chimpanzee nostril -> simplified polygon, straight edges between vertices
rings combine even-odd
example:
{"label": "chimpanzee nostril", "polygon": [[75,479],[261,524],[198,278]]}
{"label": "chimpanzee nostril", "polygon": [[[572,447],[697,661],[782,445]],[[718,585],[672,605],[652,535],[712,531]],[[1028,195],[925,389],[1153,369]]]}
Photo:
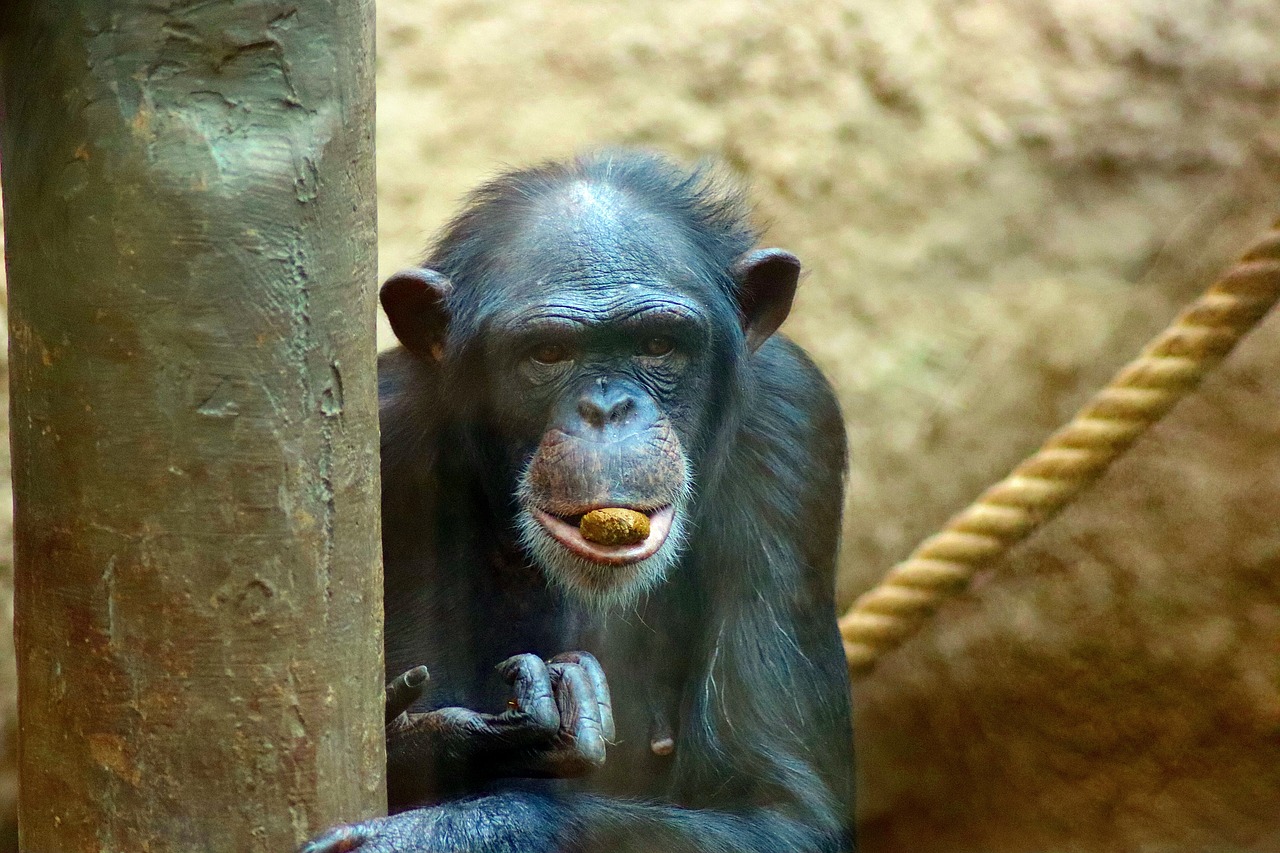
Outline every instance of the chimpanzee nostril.
{"label": "chimpanzee nostril", "polygon": [[589,425],[596,428],[602,428],[606,422],[606,414],[602,408],[595,400],[589,399],[585,397],[579,400],[577,407],[577,411],[581,418]]}
{"label": "chimpanzee nostril", "polygon": [[614,425],[624,423],[635,408],[635,402],[629,395],[615,403],[607,414],[607,423]]}

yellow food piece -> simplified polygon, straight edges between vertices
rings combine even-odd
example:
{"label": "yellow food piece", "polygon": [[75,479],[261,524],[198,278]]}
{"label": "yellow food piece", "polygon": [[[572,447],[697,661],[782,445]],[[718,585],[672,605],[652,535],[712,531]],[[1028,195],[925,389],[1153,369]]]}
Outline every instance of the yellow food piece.
{"label": "yellow food piece", "polygon": [[580,521],[579,529],[584,539],[597,544],[612,546],[639,544],[649,537],[650,525],[648,517],[642,513],[623,508],[603,508],[586,513]]}

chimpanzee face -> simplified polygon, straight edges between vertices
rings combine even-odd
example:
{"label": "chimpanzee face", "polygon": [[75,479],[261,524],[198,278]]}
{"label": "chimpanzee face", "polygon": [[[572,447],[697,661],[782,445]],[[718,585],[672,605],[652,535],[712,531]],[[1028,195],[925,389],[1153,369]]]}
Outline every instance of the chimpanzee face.
{"label": "chimpanzee face", "polygon": [[[456,390],[478,397],[486,432],[498,443],[521,543],[551,581],[599,606],[625,605],[662,578],[678,559],[689,519],[698,456],[716,422],[717,383],[735,382],[735,365],[776,328],[789,307],[799,263],[778,249],[749,253],[732,269],[717,268],[674,224],[635,206],[623,193],[583,184],[568,187],[486,258],[481,270],[464,270],[466,298],[456,298],[451,281],[433,270],[411,270],[388,281],[382,299],[398,336],[410,348],[438,361],[464,353],[481,367],[460,373],[479,387]],[[629,510],[638,523],[626,541],[613,545],[584,534],[583,516],[601,509]]]}
{"label": "chimpanzee face", "polygon": [[[508,296],[486,324],[485,364],[489,390],[487,408],[512,449],[520,453],[516,521],[525,548],[552,580],[601,604],[622,604],[662,579],[679,554],[688,519],[694,467],[689,451],[706,425],[709,386],[715,379],[717,336],[712,317],[732,311],[732,305],[714,306],[688,266],[671,262],[689,251],[656,223],[629,222],[620,230],[616,218],[539,243],[538,252],[520,252],[503,273],[502,289]],[[584,514],[600,508],[629,509],[648,518],[648,536],[625,544],[602,544],[584,536],[580,526]],[[730,313],[729,332],[738,325]]]}

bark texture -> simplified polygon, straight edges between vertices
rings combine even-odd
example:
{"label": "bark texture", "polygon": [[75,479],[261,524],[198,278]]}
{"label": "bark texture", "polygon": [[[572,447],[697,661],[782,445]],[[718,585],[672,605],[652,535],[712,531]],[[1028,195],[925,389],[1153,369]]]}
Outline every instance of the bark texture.
{"label": "bark texture", "polygon": [[3,167],[11,349],[21,847],[29,851],[282,851],[333,822],[367,816],[383,808],[381,623],[374,329],[375,241],[371,0],[250,0],[234,3],[139,0],[22,0],[9,9],[3,44]]}

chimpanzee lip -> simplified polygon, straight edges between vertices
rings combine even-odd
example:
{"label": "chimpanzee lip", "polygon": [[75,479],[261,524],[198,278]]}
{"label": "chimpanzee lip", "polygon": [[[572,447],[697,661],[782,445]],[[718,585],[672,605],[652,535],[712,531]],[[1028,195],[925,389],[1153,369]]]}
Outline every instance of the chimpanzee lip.
{"label": "chimpanzee lip", "polygon": [[650,534],[644,541],[631,545],[608,546],[588,541],[581,534],[578,525],[585,512],[570,516],[559,516],[535,507],[530,507],[531,514],[559,544],[575,555],[592,562],[609,566],[626,566],[642,561],[654,555],[665,541],[671,529],[675,511],[672,504],[655,509],[636,509],[650,518]]}

